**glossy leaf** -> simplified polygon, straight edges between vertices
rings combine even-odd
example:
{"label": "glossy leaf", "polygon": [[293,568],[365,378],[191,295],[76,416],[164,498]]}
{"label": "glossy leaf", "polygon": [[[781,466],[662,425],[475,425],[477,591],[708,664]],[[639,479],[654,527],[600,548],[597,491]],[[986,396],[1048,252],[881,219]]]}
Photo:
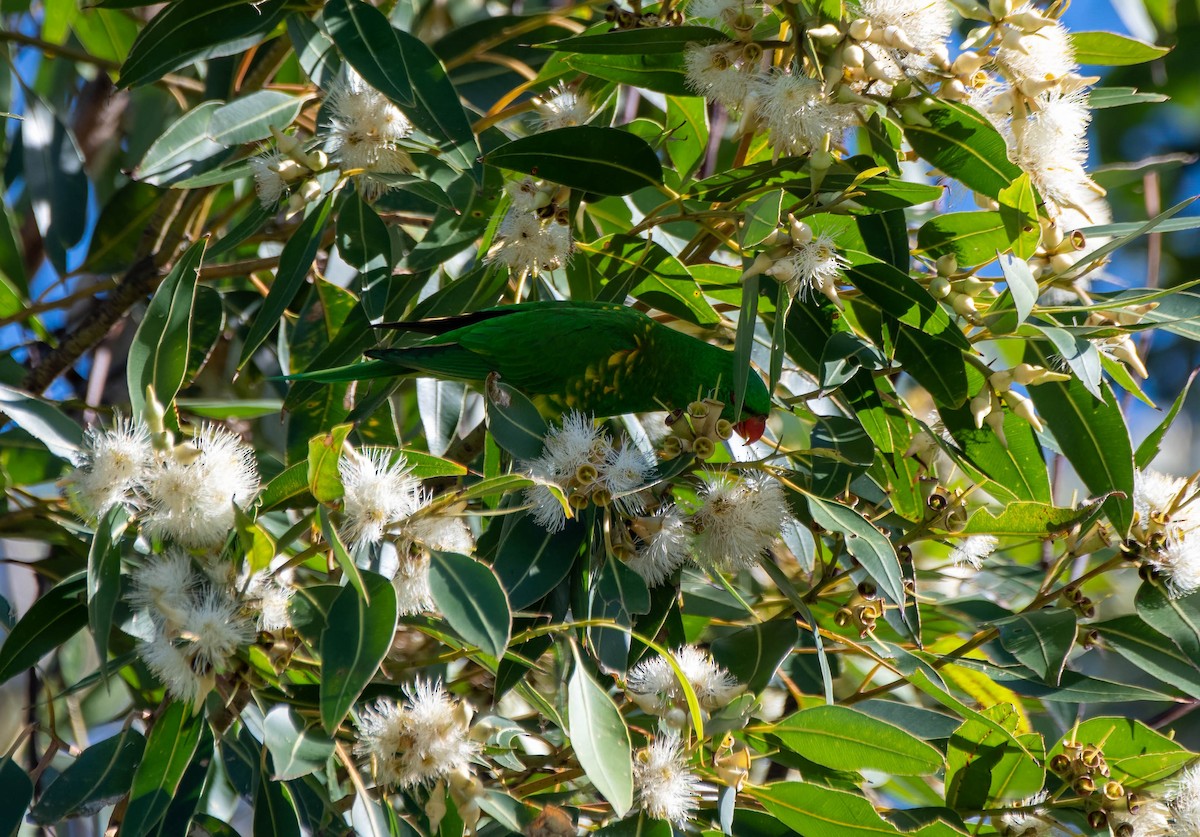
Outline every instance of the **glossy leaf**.
{"label": "glossy leaf", "polygon": [[927,221],[918,229],[917,240],[918,248],[932,258],[953,254],[960,268],[965,268],[989,261],[1008,248],[1010,240],[1000,213],[993,211],[970,211],[939,214]]}
{"label": "glossy leaf", "polygon": [[741,683],[746,684],[749,691],[758,693],[772,680],[780,666],[800,641],[800,630],[793,618],[779,618],[754,624],[714,640],[709,648],[712,656]]}
{"label": "glossy leaf", "polygon": [[1148,625],[1137,615],[1127,615],[1092,625],[1110,647],[1142,670],[1166,684],[1196,698],[1200,698],[1200,666],[1173,641]]}
{"label": "glossy leaf", "polygon": [[484,160],[490,165],[529,174],[584,191],[605,195],[622,195],[662,183],[662,168],[657,156],[645,141],[626,131],[608,127],[576,126],[547,131],[512,141],[488,153]]}
{"label": "glossy leaf", "polygon": [[[972,809],[985,807],[1026,798],[1040,790],[1045,780],[1045,768],[1042,763],[1042,737],[1036,733],[1026,734],[1018,732],[1019,715],[1011,705],[999,704],[981,713],[1008,731],[1003,734],[974,720],[968,720],[951,736],[947,753],[946,791],[947,801],[952,807]],[[1009,745],[1015,738],[1023,744],[1020,748]]]}
{"label": "glossy leaf", "polygon": [[158,211],[164,191],[147,183],[130,181],[114,194],[104,206],[92,235],[84,268],[97,273],[115,272],[129,268],[134,262],[146,230]]}
{"label": "glossy leaf", "polygon": [[[1014,256],[1023,263],[1034,255],[1041,239],[1041,232],[1038,216],[1036,195],[1027,172],[1023,173],[1014,179],[1011,185],[1001,190],[998,195],[999,211]],[[1007,268],[1005,272],[1006,277],[1010,274]]]}
{"label": "glossy leaf", "polygon": [[575,270],[582,266],[574,264],[575,260],[586,259],[587,265],[606,280],[596,300],[624,303],[626,296],[632,296],[657,309],[698,325],[714,324],[720,318],[703,295],[696,281],[685,265],[658,243],[633,236],[620,234],[601,238],[589,243],[579,245],[579,251],[568,270]]}
{"label": "glossy leaf", "polygon": [[27,392],[0,384],[0,412],[16,425],[39,441],[56,457],[69,462],[74,462],[81,448],[84,436],[82,428],[72,419],[52,404]]}
{"label": "glossy leaf", "polygon": [[155,293],[133,338],[126,372],[132,410],[135,415],[141,415],[145,409],[147,386],[153,386],[156,399],[162,405],[169,405],[183,384],[190,342],[190,320],[196,293],[196,284],[207,241],[201,240],[193,245],[181,256]]}
{"label": "glossy leaf", "polygon": [[[1135,790],[1160,781],[1176,773],[1181,767],[1195,758],[1179,743],[1152,729],[1139,720],[1120,717],[1094,717],[1081,722],[1070,730],[1064,740],[1102,746],[1106,763],[1111,772],[1111,779]],[[1061,740],[1046,756],[1052,758],[1064,750]]]}
{"label": "glossy leaf", "polygon": [[836,770],[847,771],[873,770],[896,775],[928,775],[942,768],[943,760],[937,749],[900,728],[849,707],[837,706],[818,706],[795,713],[774,725],[769,733],[779,739],[787,748],[811,761]]}
{"label": "glossy leaf", "polygon": [[1147,581],[1139,587],[1135,600],[1138,615],[1151,627],[1169,638],[1192,660],[1200,659],[1200,593],[1193,593],[1183,596],[1173,597],[1159,583]]}
{"label": "glossy leaf", "polygon": [[823,500],[809,496],[809,508],[815,521],[824,528],[844,535],[847,551],[857,559],[878,587],[880,594],[892,604],[904,606],[905,598],[903,581],[898,558],[891,542],[858,513],[842,504]]}
{"label": "glossy leaf", "polygon": [[646,55],[575,54],[567,55],[564,62],[573,70],[607,81],[626,84],[673,96],[696,95],[687,83],[682,53],[654,53]]}
{"label": "glossy leaf", "polygon": [[[1053,433],[1061,449],[1089,490],[1098,495],[1113,491],[1123,492],[1124,496],[1111,496],[1105,502],[1104,511],[1119,533],[1127,532],[1133,520],[1133,456],[1131,443],[1121,411],[1111,390],[1104,386],[1104,400],[1097,400],[1077,378],[1067,382],[1048,382],[1030,387],[1029,393],[1039,415]],[[1048,367],[1049,361],[1033,344],[1027,348],[1026,359],[1032,363]]]}
{"label": "glossy leaf", "polygon": [[502,657],[510,636],[512,618],[504,589],[492,569],[470,557],[454,553],[435,551],[431,557],[429,572],[429,588],[435,602],[452,629],[467,642],[495,658]]}
{"label": "glossy leaf", "polygon": [[897,828],[880,817],[869,800],[857,794],[820,785],[800,782],[777,782],[761,786],[748,788],[747,793],[759,802],[782,823],[797,833],[810,837],[876,837],[901,833]]}
{"label": "glossy leaf", "polygon": [[85,599],[86,578],[82,573],[61,582],[35,601],[4,639],[0,649],[0,683],[4,683],[16,675],[32,667],[45,655],[65,642],[88,624],[88,611]]}
{"label": "glossy leaf", "polygon": [[1075,612],[1071,610],[1053,608],[1018,614],[997,624],[1001,643],[1006,650],[1049,683],[1058,684],[1067,658],[1074,644],[1077,631]]}
{"label": "glossy leaf", "polygon": [[585,669],[576,649],[575,664],[567,688],[568,734],[580,764],[597,790],[612,806],[616,815],[621,818],[633,805],[633,784],[631,746],[627,727],[616,705],[608,694]]}
{"label": "glossy leaf", "polygon": [[[637,617],[650,611],[651,603],[649,591],[643,578],[620,561],[612,560],[604,563],[596,573],[589,603],[589,619],[610,621],[631,630]],[[630,651],[630,637],[627,630],[597,626],[588,629],[588,634],[598,662],[604,671],[624,672]]]}
{"label": "glossy leaf", "polygon": [[46,246],[46,253],[60,272],[66,272],[67,251],[79,242],[85,231],[86,214],[79,210],[88,200],[88,184],[82,153],[69,129],[40,98],[29,97],[20,132],[25,185],[31,205],[33,218]]}
{"label": "glossy leaf", "polygon": [[516,458],[527,460],[535,459],[541,455],[548,428],[545,421],[532,403],[522,394],[513,388],[501,382],[489,381],[485,391],[486,396],[488,429],[501,447]]}
{"label": "glossy leaf", "polygon": [[610,31],[596,34],[587,34],[541,44],[542,48],[553,49],[572,54],[634,55],[683,52],[689,44],[708,44],[728,41],[729,37],[718,30],[706,26],[684,25],[660,29],[647,28]]}
{"label": "glossy leaf", "polygon": [[167,811],[199,744],[205,721],[203,714],[194,714],[191,707],[181,701],[172,701],[156,720],[147,740],[142,758],[135,771],[122,825],[122,833],[138,837],[151,833]]}
{"label": "glossy leaf", "polygon": [[1101,31],[1072,32],[1070,38],[1076,62],[1083,65],[1119,66],[1141,64],[1161,57],[1170,52],[1171,48],[1158,46],[1117,33]]}
{"label": "glossy leaf", "polygon": [[539,601],[565,579],[573,566],[585,535],[585,527],[577,521],[569,521],[562,531],[554,533],[537,524],[528,514],[506,518],[492,567],[506,592],[510,605],[514,611],[524,610]]}
{"label": "glossy leaf", "polygon": [[207,131],[210,139],[224,146],[234,146],[269,138],[273,127],[280,130],[287,128],[299,114],[303,103],[302,99],[282,91],[262,90],[231,101],[214,110],[208,124]]}
{"label": "glossy leaf", "polygon": [[146,740],[137,730],[127,729],[121,733],[88,747],[66,768],[42,794],[30,813],[33,820],[41,825],[50,825],[85,813],[100,804],[123,797],[129,791],[146,745]]}
{"label": "glossy leaf", "polygon": [[131,87],[156,81],[169,72],[192,65],[203,59],[235,54],[256,43],[263,34],[273,29],[287,11],[287,0],[270,0],[251,6],[237,0],[178,0],[161,10],[138,35],[120,72],[119,83],[120,87]]}
{"label": "glossy leaf", "polygon": [[922,115],[926,124],[916,120],[904,124],[905,135],[916,152],[944,173],[961,181],[972,190],[996,199],[1021,173],[1021,169],[1009,161],[1005,140],[984,116],[964,104],[941,102],[935,107],[925,110]]}
{"label": "glossy leaf", "polygon": [[370,598],[370,605],[352,585],[343,587],[331,606],[320,640],[320,655],[322,662],[320,686],[320,716],[325,729],[331,734],[335,733],[351,707],[374,676],[391,646],[398,620],[396,591],[388,579],[362,570],[363,581]]}
{"label": "glossy leaf", "polygon": [[1135,452],[1135,464],[1137,468],[1144,469],[1148,468],[1158,455],[1164,438],[1182,409],[1196,375],[1194,371],[1166,414],[1157,426],[1140,443]]}
{"label": "glossy leaf", "polygon": [[13,760],[12,756],[6,756],[0,760],[0,779],[6,792],[0,803],[0,834],[4,837],[16,837],[25,819],[26,811],[32,799],[34,790],[33,784],[25,770]]}
{"label": "glossy leaf", "polygon": [[265,837],[301,837],[302,833],[292,793],[286,783],[270,780],[264,774],[259,779],[254,798],[253,834]]}
{"label": "glossy leaf", "polygon": [[113,618],[120,591],[120,575],[122,551],[122,537],[129,517],[121,505],[116,505],[101,518],[94,535],[88,556],[87,582],[88,619],[102,674],[107,673],[109,637],[112,627]]}
{"label": "glossy leaf", "polygon": [[332,208],[332,196],[326,196],[320,203],[310,209],[304,220],[289,239],[280,256],[278,268],[270,289],[244,339],[238,367],[242,368],[277,327],[281,318],[303,285],[322,242],[324,229]]}
{"label": "glossy leaf", "polygon": [[264,743],[271,755],[272,772],[271,779],[280,781],[294,779],[323,769],[327,760],[334,750],[334,742],[312,728],[308,728],[293,709],[284,705],[276,705],[267,714],[263,724]]}

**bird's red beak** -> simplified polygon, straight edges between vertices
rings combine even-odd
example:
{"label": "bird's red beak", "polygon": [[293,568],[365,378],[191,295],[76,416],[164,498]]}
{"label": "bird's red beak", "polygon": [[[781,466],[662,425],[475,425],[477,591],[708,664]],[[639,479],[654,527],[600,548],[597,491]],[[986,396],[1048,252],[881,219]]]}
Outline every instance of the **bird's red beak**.
{"label": "bird's red beak", "polygon": [[765,416],[756,416],[743,419],[734,425],[735,432],[746,441],[747,446],[759,440],[763,435],[766,429],[767,419]]}

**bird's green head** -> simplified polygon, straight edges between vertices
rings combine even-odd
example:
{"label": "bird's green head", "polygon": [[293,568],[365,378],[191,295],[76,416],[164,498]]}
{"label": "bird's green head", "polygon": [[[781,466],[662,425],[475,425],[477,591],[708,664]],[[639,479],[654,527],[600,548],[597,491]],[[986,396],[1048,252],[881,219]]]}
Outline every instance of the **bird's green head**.
{"label": "bird's green head", "polygon": [[[747,383],[747,389],[740,418],[734,425],[735,432],[749,444],[759,440],[765,431],[767,419],[771,408],[770,392],[761,377],[751,370]],[[730,403],[725,409],[732,411],[734,404]]]}

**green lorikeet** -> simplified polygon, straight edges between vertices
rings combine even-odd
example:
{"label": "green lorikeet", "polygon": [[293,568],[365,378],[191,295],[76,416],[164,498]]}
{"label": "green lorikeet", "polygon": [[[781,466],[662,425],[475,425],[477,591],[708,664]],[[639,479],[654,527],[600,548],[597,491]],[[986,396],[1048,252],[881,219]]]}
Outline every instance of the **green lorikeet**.
{"label": "green lorikeet", "polygon": [[[711,393],[726,403],[722,417],[734,421],[734,354],[663,325],[635,309],[617,304],[592,302],[546,301],[496,307],[454,317],[385,324],[380,327],[433,335],[430,339],[410,347],[373,349],[366,354],[376,361],[362,365],[362,378],[411,373],[447,379],[481,381],[494,371],[503,381],[529,396],[541,411],[554,414],[573,409],[602,416],[680,408]],[[741,420],[734,429],[750,442],[761,438],[770,408],[770,393],[761,378],[750,373]]]}

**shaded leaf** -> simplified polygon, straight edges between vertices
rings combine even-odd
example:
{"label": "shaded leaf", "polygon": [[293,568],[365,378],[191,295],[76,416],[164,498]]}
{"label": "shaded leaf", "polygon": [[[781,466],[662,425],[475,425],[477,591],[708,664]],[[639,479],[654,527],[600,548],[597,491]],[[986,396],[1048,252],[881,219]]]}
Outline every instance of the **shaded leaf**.
{"label": "shaded leaf", "polygon": [[193,714],[190,706],[181,701],[172,701],[156,720],[147,740],[142,759],[136,768],[122,825],[122,833],[138,837],[151,833],[166,813],[198,746],[206,722],[202,714]]}
{"label": "shaded leaf", "polygon": [[496,659],[502,657],[509,640],[512,618],[504,589],[492,569],[468,556],[452,553],[435,551],[432,555],[429,570],[429,585],[434,601],[453,630],[467,642],[478,647]]}
{"label": "shaded leaf", "polygon": [[577,649],[573,646],[575,665],[568,684],[568,734],[580,764],[597,790],[612,806],[616,815],[621,818],[633,805],[632,755],[628,729],[616,705],[608,694],[585,669]]}
{"label": "shaded leaf", "polygon": [[662,166],[653,150],[645,141],[626,131],[607,127],[575,126],[546,131],[512,141],[489,152],[485,157],[487,164],[529,174],[584,191],[605,195],[624,195],[644,187],[662,183]]}
{"label": "shaded leaf", "polygon": [[374,676],[391,646],[398,620],[396,591],[388,579],[373,573],[361,570],[365,587],[370,597],[370,604],[351,586],[343,587],[333,602],[320,638],[321,677],[319,694],[321,720],[326,730],[332,734],[337,730],[350,708]]}
{"label": "shaded leaf", "polygon": [[95,806],[123,796],[129,791],[146,745],[146,739],[136,730],[128,729],[117,735],[92,745],[83,751],[54,781],[43,793],[30,813],[33,820],[41,825],[49,825],[90,812]]}

